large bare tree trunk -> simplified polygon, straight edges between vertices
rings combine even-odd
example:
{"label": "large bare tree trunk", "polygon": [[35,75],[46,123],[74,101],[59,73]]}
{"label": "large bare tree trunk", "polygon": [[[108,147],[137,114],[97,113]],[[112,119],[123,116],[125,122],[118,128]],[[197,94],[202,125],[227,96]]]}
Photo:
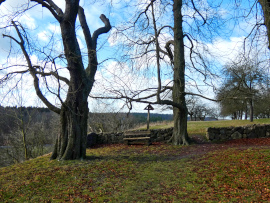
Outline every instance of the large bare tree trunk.
{"label": "large bare tree trunk", "polygon": [[87,78],[82,61],[80,49],[76,37],[75,26],[75,22],[79,7],[78,3],[76,4],[72,4],[68,4],[69,5],[73,5],[72,8],[67,7],[65,13],[67,14],[60,23],[65,55],[67,60],[68,69],[70,74],[70,79],[68,92],[67,97],[65,101],[62,105],[60,113],[60,118],[61,128],[60,133],[57,138],[54,151],[51,157],[51,159],[57,158],[63,160],[85,158],[86,154],[86,145],[87,127],[88,109],[88,105],[87,98],[92,87],[90,83]]}
{"label": "large bare tree trunk", "polygon": [[68,94],[65,102],[62,104],[60,116],[60,123],[61,127],[60,129],[60,133],[57,138],[54,151],[50,159],[59,159],[63,160],[78,159],[84,159],[86,155],[86,146],[87,130],[87,126],[88,112],[89,112],[87,99],[89,94],[89,88],[91,84],[84,82],[80,75],[77,71],[76,74],[71,72],[71,78],[70,82],[74,81],[74,84],[70,84]]}
{"label": "large bare tree trunk", "polygon": [[[261,4],[264,16],[264,21],[266,22],[264,22],[267,29],[268,39],[268,43],[270,42],[270,1],[268,0],[259,0],[260,5]],[[270,45],[268,44],[268,48],[269,46]]]}
{"label": "large bare tree trunk", "polygon": [[[66,100],[62,105],[60,114],[61,124],[61,130],[56,142],[54,151],[50,159],[59,159],[63,160],[76,159],[84,159],[86,155],[87,127],[87,122],[89,110],[87,101],[89,93],[90,93],[94,83],[94,79],[98,63],[97,64],[96,46],[98,35],[108,32],[111,28],[109,21],[104,15],[101,15],[101,20],[105,23],[105,27],[100,28],[94,32],[92,37],[85,18],[83,8],[76,4],[77,5],[66,9],[66,13],[69,13],[69,17],[60,22],[62,36],[64,47],[65,55],[67,59],[70,76],[69,88]],[[86,40],[88,51],[88,66],[85,70],[82,60],[80,48],[76,37],[75,26],[75,21],[78,12],[79,18]],[[72,14],[74,11],[76,14]]]}
{"label": "large bare tree trunk", "polygon": [[51,158],[54,159],[58,158],[62,160],[77,159],[84,159],[86,154],[86,144],[87,128],[88,106],[88,101],[82,101],[75,104],[70,100],[69,104],[64,104],[61,109],[60,120],[61,118],[61,130],[56,142],[55,146],[54,151]]}
{"label": "large bare tree trunk", "polygon": [[188,113],[186,105],[185,96],[185,67],[184,48],[184,44],[183,37],[184,39],[182,24],[182,15],[181,11],[182,5],[182,0],[175,0],[173,8],[174,16],[174,75],[173,98],[173,102],[180,104],[182,108],[178,108],[174,107],[173,111],[174,115],[174,126],[172,143],[175,145],[179,145],[181,144],[188,145],[187,122],[187,115]]}

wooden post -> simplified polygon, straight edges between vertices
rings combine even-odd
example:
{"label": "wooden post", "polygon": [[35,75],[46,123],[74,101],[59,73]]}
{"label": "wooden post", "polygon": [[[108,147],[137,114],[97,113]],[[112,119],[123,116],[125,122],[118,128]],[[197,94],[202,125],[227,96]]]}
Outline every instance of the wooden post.
{"label": "wooden post", "polygon": [[149,130],[150,116],[150,110],[148,109],[147,122],[147,132]]}
{"label": "wooden post", "polygon": [[150,116],[150,110],[154,110],[154,108],[149,104],[150,105],[146,106],[144,110],[148,110],[147,121],[147,132],[149,130]]}

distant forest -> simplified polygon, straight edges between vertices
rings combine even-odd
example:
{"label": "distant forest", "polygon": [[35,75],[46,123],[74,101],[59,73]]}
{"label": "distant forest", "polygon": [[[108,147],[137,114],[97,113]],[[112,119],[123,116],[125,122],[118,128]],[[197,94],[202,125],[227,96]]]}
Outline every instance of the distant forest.
{"label": "distant forest", "polygon": [[[11,107],[4,107],[0,106],[0,146],[7,145],[10,136],[18,135],[16,136],[20,138],[22,130],[31,134],[34,129],[40,131],[45,131],[41,133],[47,138],[44,140],[45,144],[50,144],[54,141],[54,137],[58,130],[57,125],[58,127],[59,120],[58,115],[52,112],[48,108],[30,107],[19,107],[15,106]],[[96,132],[123,131],[134,127],[140,124],[146,123],[147,119],[147,113],[91,113],[90,111],[88,122],[88,132]],[[150,115],[150,122],[155,122],[159,121],[172,120],[174,115],[170,114],[158,114],[154,113]]]}

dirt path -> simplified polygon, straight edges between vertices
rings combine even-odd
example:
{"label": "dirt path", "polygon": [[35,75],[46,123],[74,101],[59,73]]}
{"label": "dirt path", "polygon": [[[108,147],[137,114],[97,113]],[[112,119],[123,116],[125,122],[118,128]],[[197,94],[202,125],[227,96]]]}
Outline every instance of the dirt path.
{"label": "dirt path", "polygon": [[202,155],[219,150],[225,150],[230,148],[234,148],[238,149],[243,150],[250,148],[259,148],[270,149],[270,138],[260,138],[244,139],[240,139],[232,140],[216,143],[206,141],[202,136],[198,135],[193,135],[191,136],[192,142],[193,142],[191,146],[185,148],[182,153],[178,155],[178,158],[187,158],[199,155]]}
{"label": "dirt path", "polygon": [[129,158],[131,157],[143,161],[145,161],[149,158],[145,157],[133,157],[133,155],[138,155],[148,153],[155,155],[160,155],[161,158],[165,160],[176,160],[186,158],[199,158],[208,153],[225,150],[232,148],[234,149],[245,150],[251,148],[270,149],[270,138],[263,138],[241,139],[233,140],[221,142],[208,142],[203,136],[199,135],[190,136],[192,140],[191,145],[182,147],[168,147],[167,143],[161,142],[156,142],[152,143],[149,147],[142,144],[127,145],[125,144],[109,144],[97,145],[91,149],[96,149],[100,148],[101,149],[107,147],[111,147],[117,149],[116,152],[117,156],[103,156],[95,157],[93,156],[89,157],[89,160],[96,159],[111,158],[116,159]]}

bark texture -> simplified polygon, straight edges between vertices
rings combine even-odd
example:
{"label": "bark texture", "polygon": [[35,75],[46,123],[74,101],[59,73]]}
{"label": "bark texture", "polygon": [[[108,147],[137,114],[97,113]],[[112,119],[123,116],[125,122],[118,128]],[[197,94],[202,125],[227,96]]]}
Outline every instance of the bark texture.
{"label": "bark texture", "polygon": [[269,48],[270,38],[270,1],[268,0],[259,0],[260,5],[261,4],[264,16],[264,21],[266,22],[264,22],[267,29],[268,39],[268,46]]}
{"label": "bark texture", "polygon": [[180,104],[181,108],[173,107],[174,119],[174,129],[173,133],[172,142],[174,145],[178,145],[182,144],[184,145],[188,145],[187,122],[187,115],[188,113],[186,105],[185,96],[185,68],[184,45],[184,37],[182,23],[183,22],[181,8],[182,10],[182,0],[175,0],[173,5],[174,21],[174,75],[173,98],[173,102]]}

